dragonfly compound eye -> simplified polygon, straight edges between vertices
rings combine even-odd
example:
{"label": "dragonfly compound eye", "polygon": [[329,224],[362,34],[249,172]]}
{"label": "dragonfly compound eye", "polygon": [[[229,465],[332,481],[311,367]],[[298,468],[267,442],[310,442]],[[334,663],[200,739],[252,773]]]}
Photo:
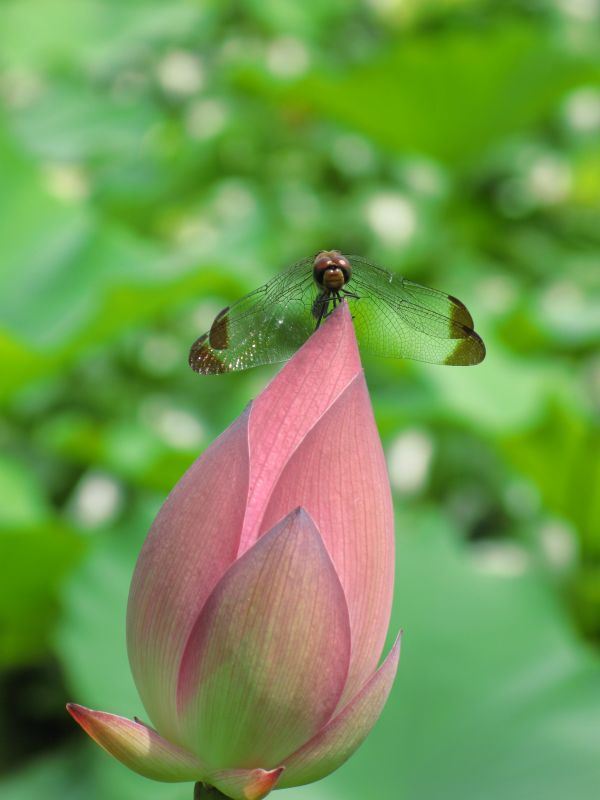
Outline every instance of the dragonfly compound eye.
{"label": "dragonfly compound eye", "polygon": [[349,261],[337,251],[321,251],[315,258],[313,266],[313,272],[314,278],[317,284],[331,291],[338,291],[350,280],[351,274],[351,267]]}

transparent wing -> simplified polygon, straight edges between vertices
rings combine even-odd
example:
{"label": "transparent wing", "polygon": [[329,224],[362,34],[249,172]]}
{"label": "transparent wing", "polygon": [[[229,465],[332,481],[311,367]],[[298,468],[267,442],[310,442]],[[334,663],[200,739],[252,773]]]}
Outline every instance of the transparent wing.
{"label": "transparent wing", "polygon": [[348,299],[361,348],[366,352],[383,357],[408,358],[437,364],[468,365],[480,363],[485,356],[485,345],[473,328],[472,317],[462,302],[453,296],[419,285],[387,271],[358,256],[347,256],[352,266],[352,278],[345,288],[359,297]]}
{"label": "transparent wing", "polygon": [[218,374],[286,360],[302,345],[315,329],[316,322],[312,314],[312,307],[317,295],[317,287],[312,280],[312,257],[303,259],[262,286],[220,312],[215,319],[209,331],[195,341],[190,350],[189,363],[193,370],[202,374]]}

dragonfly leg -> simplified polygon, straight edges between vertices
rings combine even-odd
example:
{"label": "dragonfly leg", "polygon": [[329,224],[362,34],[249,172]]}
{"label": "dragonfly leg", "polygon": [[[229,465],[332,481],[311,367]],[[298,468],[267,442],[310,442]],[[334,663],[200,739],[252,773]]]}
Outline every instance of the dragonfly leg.
{"label": "dragonfly leg", "polygon": [[331,315],[331,314],[336,307],[341,303],[342,299],[340,295],[339,290],[332,290],[329,297],[329,301],[332,305],[331,309],[328,309],[324,315],[324,318],[326,318]]}
{"label": "dragonfly leg", "polygon": [[323,319],[329,316],[327,312],[330,300],[330,295],[328,291],[320,295],[315,301],[313,305],[313,314],[316,319],[316,323],[315,330],[318,329]]}
{"label": "dragonfly leg", "polygon": [[[350,292],[344,289],[340,289],[341,293],[343,294],[345,298],[358,299],[360,299],[360,297],[357,293]],[[354,315],[351,315],[353,320],[354,319],[355,319]]]}

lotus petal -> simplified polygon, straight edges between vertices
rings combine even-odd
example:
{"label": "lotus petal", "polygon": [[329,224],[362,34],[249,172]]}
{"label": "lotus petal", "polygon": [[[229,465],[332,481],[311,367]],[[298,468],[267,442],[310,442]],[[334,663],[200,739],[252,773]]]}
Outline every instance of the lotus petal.
{"label": "lotus petal", "polygon": [[308,783],[321,779],[341,766],[354,752],[364,740],[377,720],[384,706],[392,686],[397,671],[400,649],[400,635],[383,663],[357,695],[311,740],[290,756],[280,762],[285,765],[285,771],[278,784],[279,789]]}
{"label": "lotus petal", "polygon": [[206,770],[196,756],[166,740],[151,728],[142,723],[112,714],[94,710],[75,704],[68,704],[67,709],[72,716],[96,743],[126,766],[143,776],[154,780],[166,782],[186,782],[203,780]]}
{"label": "lotus petal", "polygon": [[191,630],[208,596],[222,575],[236,558],[244,515],[248,482],[247,411],[218,438],[191,467],[171,492],[154,522],[141,551],[132,581],[128,605],[127,632],[129,658],[135,681],[145,707],[155,726],[171,740],[183,744],[177,728],[176,705],[177,676],[182,654]]}
{"label": "lotus petal", "polygon": [[[259,769],[250,769],[246,770],[236,769],[224,770],[213,772],[207,777],[207,783],[215,787],[232,800],[261,800],[274,788],[284,768],[280,767],[270,771]],[[207,800],[211,797],[209,793]]]}
{"label": "lotus petal", "polygon": [[346,601],[334,567],[314,523],[303,509],[297,509],[275,526],[232,566],[210,597],[192,633],[182,661],[178,699],[188,745],[201,754],[212,770],[230,766],[251,767],[261,763],[268,767],[280,766],[280,759],[314,735],[332,715],[345,684],[350,652],[350,633]]}
{"label": "lotus petal", "polygon": [[342,304],[326,322],[314,333],[253,403],[249,421],[250,470],[247,509],[239,552],[243,552],[256,542],[263,513],[274,486],[289,457],[320,418],[360,371],[361,367],[352,320],[346,304]]}
{"label": "lotus petal", "polygon": [[385,641],[392,602],[394,575],[394,524],[392,503],[384,456],[375,423],[364,377],[360,371],[306,435],[289,461],[278,480],[261,525],[261,530],[267,530],[289,509],[302,504],[314,519],[337,570],[348,604],[352,634],[352,650],[348,682],[341,702],[345,703],[357,692],[376,668]]}

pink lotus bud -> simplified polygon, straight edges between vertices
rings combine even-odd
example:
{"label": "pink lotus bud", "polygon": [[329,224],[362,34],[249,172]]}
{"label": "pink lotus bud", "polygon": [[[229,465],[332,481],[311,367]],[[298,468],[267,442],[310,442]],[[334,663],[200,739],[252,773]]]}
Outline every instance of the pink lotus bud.
{"label": "pink lotus bud", "polygon": [[316,332],[253,403],[188,470],[164,503],[144,544],[133,576],[128,609],[128,650],[135,682],[154,728],[128,719],[70,704],[69,711],[94,740],[130,768],[147,777],[164,781],[192,781],[213,787],[234,800],[262,799],[270,790],[313,782],[338,768],[362,742],[380,714],[394,679],[399,655],[399,641],[377,669],[389,622],[394,572],[393,514],[386,468],[361,367],[350,315],[344,303]]}

